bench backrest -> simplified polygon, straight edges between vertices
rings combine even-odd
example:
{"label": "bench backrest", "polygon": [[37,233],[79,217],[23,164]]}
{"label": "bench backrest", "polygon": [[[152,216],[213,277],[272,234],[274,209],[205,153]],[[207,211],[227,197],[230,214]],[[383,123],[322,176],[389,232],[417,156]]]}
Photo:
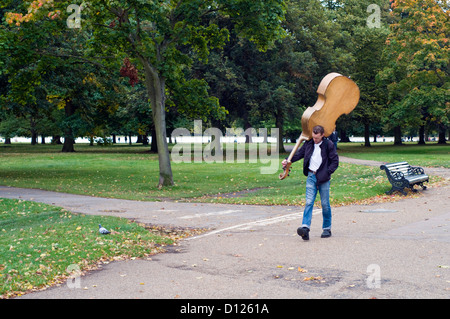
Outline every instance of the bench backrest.
{"label": "bench backrest", "polygon": [[398,162],[396,163],[391,163],[382,165],[382,168],[385,168],[391,172],[400,172],[404,174],[404,175],[408,175],[411,174],[411,170],[410,169],[411,167],[408,162]]}

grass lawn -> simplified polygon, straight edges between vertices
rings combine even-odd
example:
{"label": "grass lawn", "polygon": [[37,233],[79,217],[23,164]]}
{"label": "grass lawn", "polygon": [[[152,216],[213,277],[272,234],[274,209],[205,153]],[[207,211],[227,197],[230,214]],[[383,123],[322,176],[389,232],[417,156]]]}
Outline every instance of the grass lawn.
{"label": "grass lawn", "polygon": [[393,146],[393,143],[372,143],[372,147],[365,147],[361,146],[361,143],[339,143],[338,147],[340,155],[359,159],[365,159],[386,162],[391,162],[408,161],[412,166],[433,167],[441,167],[450,168],[450,144],[444,145],[439,145],[436,143],[429,143],[425,145],[417,145],[417,142],[410,142],[400,146]]}
{"label": "grass lawn", "polygon": [[[173,244],[176,237],[172,235],[162,234],[160,229],[156,228],[150,231],[141,225],[122,218],[101,216],[89,216],[81,214],[73,214],[60,208],[49,205],[25,201],[6,199],[0,199],[0,298],[6,298],[22,294],[27,291],[37,290],[65,280],[71,275],[73,270],[85,271],[96,267],[99,262],[106,262],[113,260],[144,257],[157,253],[165,245]],[[113,232],[109,235],[101,235],[98,231],[99,223]]]}
{"label": "grass lawn", "polygon": [[[157,188],[159,167],[156,154],[147,153],[148,148],[137,146],[115,145],[111,147],[76,145],[76,153],[60,153],[61,146],[16,144],[9,147],[0,145],[0,185],[42,189],[94,196],[153,201],[158,200],[201,201],[221,203],[288,205],[302,205],[305,188],[305,178],[302,173],[302,162],[295,163],[290,177],[282,181],[278,180],[278,174],[261,175],[260,171],[261,163],[172,163],[175,186],[162,189]],[[338,205],[383,195],[390,187],[384,172],[378,168],[341,163],[332,180],[332,204]],[[339,155],[383,161],[395,161],[406,160],[418,166],[439,166],[450,167],[450,146],[409,146],[395,147],[386,144],[365,148],[356,143],[339,143]],[[289,154],[280,154],[280,162],[284,158]],[[432,182],[438,179],[432,177]]]}
{"label": "grass lawn", "polygon": [[[0,146],[0,185],[42,189],[94,196],[153,201],[158,200],[201,201],[221,203],[228,203],[274,205],[301,205],[304,199],[305,181],[302,171],[302,162],[295,163],[290,177],[282,181],[278,180],[278,174],[261,175],[260,171],[261,163],[172,163],[175,186],[161,189],[157,189],[159,167],[156,154],[147,153],[148,148],[137,146],[115,145],[111,147],[76,145],[76,153],[60,153],[60,146],[15,144],[11,146]],[[383,195],[390,187],[384,172],[377,167],[368,167],[341,163],[332,180],[331,199],[333,205],[338,205]],[[384,145],[365,148],[356,143],[339,143],[339,155],[385,161],[395,161],[406,160],[418,166],[439,166],[450,167],[449,146],[431,146],[419,147],[414,145],[398,147]],[[280,154],[280,162],[284,158],[289,154]],[[432,182],[438,179],[432,177]]]}
{"label": "grass lawn", "polygon": [[[278,174],[262,175],[260,171],[261,163],[172,163],[175,186],[161,189],[156,188],[159,173],[157,155],[148,153],[148,147],[117,145],[107,147],[76,145],[76,153],[60,153],[61,146],[14,144],[10,146],[0,145],[0,185],[48,190],[94,196],[141,200],[202,201],[206,202],[269,205],[304,205],[305,179],[302,173],[302,162],[295,163],[290,177],[282,181],[278,180]],[[98,262],[123,258],[142,257],[157,253],[160,245],[171,244],[184,233],[170,235],[158,229],[150,231],[145,227],[121,218],[73,214],[57,207],[36,203],[0,198],[0,297],[8,297],[43,288],[68,277],[67,267],[74,265],[82,271],[94,268]],[[388,196],[383,193],[391,188],[384,172],[377,167],[361,166],[341,163],[339,169],[333,174],[331,188],[331,202],[333,206],[351,203],[390,200],[401,196]],[[405,161],[418,166],[441,166],[450,168],[450,146],[429,145],[425,146],[409,145],[398,147],[385,144],[377,144],[370,148],[361,147],[358,143],[349,144],[339,143],[339,154],[343,156],[388,162]],[[111,235],[103,236],[98,233],[98,223],[114,231]],[[431,177],[431,184],[440,180],[440,177]],[[279,163],[289,154],[280,154]]]}

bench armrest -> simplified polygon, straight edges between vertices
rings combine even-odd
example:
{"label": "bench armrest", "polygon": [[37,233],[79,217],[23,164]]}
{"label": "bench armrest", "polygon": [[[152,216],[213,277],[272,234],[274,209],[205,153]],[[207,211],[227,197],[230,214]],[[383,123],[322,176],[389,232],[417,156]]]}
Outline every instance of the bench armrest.
{"label": "bench armrest", "polygon": [[425,174],[424,169],[421,167],[412,167],[410,168],[412,173],[412,174],[417,175]]}
{"label": "bench armrest", "polygon": [[380,168],[381,170],[385,170],[386,174],[388,178],[388,179],[393,180],[399,181],[404,178],[404,174],[402,172],[396,171],[392,171],[385,165],[381,165]]}
{"label": "bench armrest", "polygon": [[396,171],[392,171],[394,172],[390,172],[393,179],[398,180],[400,180],[404,178],[404,174],[402,172]]}

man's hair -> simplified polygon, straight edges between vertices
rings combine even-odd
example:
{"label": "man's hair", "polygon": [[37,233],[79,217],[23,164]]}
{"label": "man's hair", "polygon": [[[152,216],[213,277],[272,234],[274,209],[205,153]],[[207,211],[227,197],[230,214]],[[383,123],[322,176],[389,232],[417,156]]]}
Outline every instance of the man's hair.
{"label": "man's hair", "polygon": [[322,135],[324,134],[324,130],[323,126],[319,125],[318,125],[314,127],[312,131],[313,131],[314,134],[322,134]]}

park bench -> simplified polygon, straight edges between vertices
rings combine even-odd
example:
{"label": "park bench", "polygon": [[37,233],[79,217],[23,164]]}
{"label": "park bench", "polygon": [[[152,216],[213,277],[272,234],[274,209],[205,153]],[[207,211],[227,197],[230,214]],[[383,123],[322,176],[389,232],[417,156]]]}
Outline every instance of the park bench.
{"label": "park bench", "polygon": [[414,185],[420,185],[422,189],[426,189],[426,186],[423,185],[424,182],[428,182],[429,178],[421,167],[413,167],[408,164],[408,162],[399,162],[395,163],[391,163],[385,164],[380,166],[380,169],[385,170],[389,181],[393,187],[386,194],[390,195],[396,190],[400,191],[404,195],[406,195],[405,188],[410,188],[414,192],[418,191],[414,189]]}

